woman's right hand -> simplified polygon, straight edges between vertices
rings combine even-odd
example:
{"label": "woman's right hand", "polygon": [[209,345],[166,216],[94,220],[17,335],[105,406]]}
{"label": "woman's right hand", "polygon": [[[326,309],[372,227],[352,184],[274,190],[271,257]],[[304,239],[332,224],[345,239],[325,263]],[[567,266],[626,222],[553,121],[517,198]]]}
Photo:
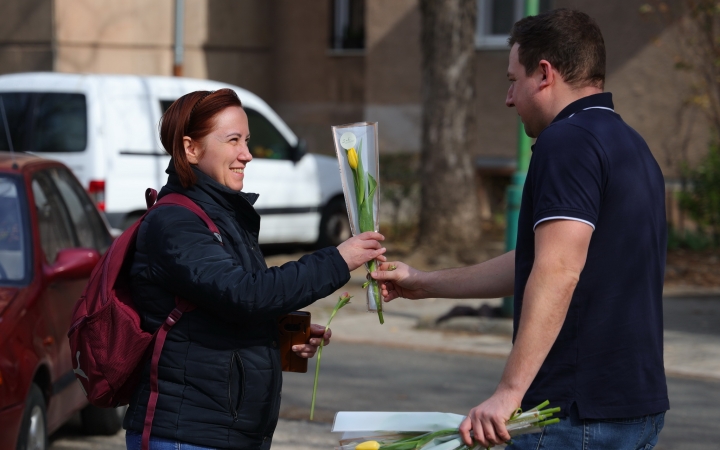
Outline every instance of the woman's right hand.
{"label": "woman's right hand", "polygon": [[365,232],[353,237],[340,244],[337,248],[343,258],[347,264],[350,271],[354,270],[370,260],[376,259],[382,262],[387,259],[383,256],[386,250],[379,242],[385,239],[384,236],[376,232]]}

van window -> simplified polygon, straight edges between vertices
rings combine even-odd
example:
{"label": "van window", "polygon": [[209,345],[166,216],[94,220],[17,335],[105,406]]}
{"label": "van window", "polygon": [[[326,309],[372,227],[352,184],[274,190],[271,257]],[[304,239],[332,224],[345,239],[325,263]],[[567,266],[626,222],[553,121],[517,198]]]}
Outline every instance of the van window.
{"label": "van window", "polygon": [[278,159],[286,160],[291,158],[291,147],[279,131],[261,114],[251,109],[246,108],[245,111],[247,113],[250,136],[249,148],[253,158]]}
{"label": "van window", "polygon": [[[244,108],[247,115],[251,138],[249,144],[249,148],[253,158],[286,160],[291,159],[291,147],[280,132],[261,114],[254,110],[248,108]],[[172,100],[160,100],[160,105],[163,115],[174,101]]]}
{"label": "van window", "polygon": [[160,105],[162,114],[164,114],[167,110],[174,102],[176,100],[160,100]]}
{"label": "van window", "polygon": [[[85,150],[87,143],[87,108],[85,94],[63,93],[44,93],[12,92],[10,93],[0,93],[4,104],[13,145],[14,149],[20,151],[45,152],[79,152]],[[4,126],[0,126],[0,150],[10,150]]]}

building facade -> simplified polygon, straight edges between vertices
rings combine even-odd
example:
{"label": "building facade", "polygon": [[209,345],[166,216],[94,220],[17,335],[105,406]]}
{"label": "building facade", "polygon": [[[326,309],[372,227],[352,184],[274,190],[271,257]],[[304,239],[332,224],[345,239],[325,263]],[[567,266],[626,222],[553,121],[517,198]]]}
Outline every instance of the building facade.
{"label": "building facade", "polygon": [[[184,0],[183,75],[218,80],[242,86],[265,98],[297,133],[308,141],[310,151],[332,154],[330,125],[364,120],[380,122],[381,153],[411,153],[420,151],[421,87],[420,11],[417,0]],[[0,73],[39,71],[173,75],[175,0],[2,0],[3,13],[0,17]],[[605,37],[608,57],[607,90],[613,93],[617,111],[646,138],[669,181],[677,176],[680,158],[692,160],[705,152],[709,135],[701,114],[688,116],[686,104],[691,92],[687,74],[674,69],[674,29],[639,13],[644,0],[542,0],[541,9],[564,7],[585,11],[599,22]],[[503,104],[508,84],[505,76],[509,51],[506,43],[509,26],[522,15],[523,0],[478,0],[478,24],[476,36],[477,100],[476,148],[467,149],[477,157],[512,160],[516,152],[517,115]]]}

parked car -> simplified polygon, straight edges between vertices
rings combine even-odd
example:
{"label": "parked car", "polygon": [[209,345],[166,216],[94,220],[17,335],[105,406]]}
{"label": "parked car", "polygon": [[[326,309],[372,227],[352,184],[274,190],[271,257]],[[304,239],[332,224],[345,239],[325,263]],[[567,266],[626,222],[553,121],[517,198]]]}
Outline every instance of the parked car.
{"label": "parked car", "polygon": [[[0,75],[0,93],[7,109],[15,149],[62,161],[70,167],[107,217],[113,227],[123,229],[136,220],[145,209],[143,194],[148,187],[158,188],[165,184],[169,157],[161,146],[157,131],[160,117],[173,101],[190,91],[232,88],[237,92],[247,113],[251,132],[250,149],[254,159],[245,175],[246,190],[261,194],[255,206],[262,218],[260,244],[289,243],[336,245],[350,236],[337,160],[326,156],[306,154],[305,145],[264,101],[252,93],[239,87],[213,81],[176,77],[39,73]],[[0,135],[0,150],[7,150],[4,137]],[[328,146],[331,135],[328,127]]]}
{"label": "parked car", "polygon": [[108,248],[112,240],[106,223],[83,188],[67,167],[60,163],[28,155],[0,152],[0,449],[43,449],[47,447],[47,437],[79,410],[87,431],[107,434],[119,431],[122,422],[117,410],[104,410],[89,406],[80,385],[75,379],[67,334],[70,325],[72,310],[101,254]]}

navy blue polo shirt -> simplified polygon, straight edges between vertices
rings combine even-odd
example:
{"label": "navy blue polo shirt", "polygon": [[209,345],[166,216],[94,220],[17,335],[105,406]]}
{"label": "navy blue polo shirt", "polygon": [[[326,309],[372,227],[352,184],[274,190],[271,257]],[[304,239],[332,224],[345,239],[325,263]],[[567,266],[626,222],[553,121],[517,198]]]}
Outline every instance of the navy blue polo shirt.
{"label": "navy blue polo shirt", "polygon": [[547,399],[567,413],[574,402],[582,418],[626,418],[661,412],[669,409],[663,358],[662,289],[663,285],[667,238],[664,196],[664,180],[660,169],[643,138],[615,113],[610,92],[581,98],[567,106],[539,136],[534,146],[523,194],[519,218],[515,267],[515,333],[521,316],[525,287],[534,262],[534,229],[542,221],[557,219],[580,221],[593,228],[587,259],[571,301],[567,316],[557,339],[523,400],[523,409],[533,407]]}

